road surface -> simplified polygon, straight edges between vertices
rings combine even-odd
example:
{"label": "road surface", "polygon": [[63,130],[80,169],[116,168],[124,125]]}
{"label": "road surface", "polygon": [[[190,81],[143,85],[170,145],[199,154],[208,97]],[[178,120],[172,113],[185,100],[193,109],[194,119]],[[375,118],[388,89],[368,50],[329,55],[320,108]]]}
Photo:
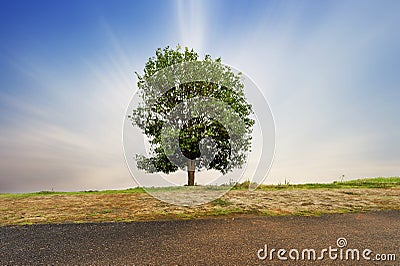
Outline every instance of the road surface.
{"label": "road surface", "polygon": [[[252,217],[207,219],[184,221],[165,221],[122,223],[72,224],[20,226],[8,226],[0,227],[0,265],[36,265],[40,264],[53,265],[213,265],[382,265],[400,265],[400,211],[381,211],[361,214],[338,214],[315,217],[288,216],[282,217]],[[356,249],[360,252],[360,261],[352,260],[350,251],[347,261],[345,255],[348,249],[352,250]],[[326,251],[322,260],[318,260],[323,250],[331,248],[331,255]],[[372,251],[366,256],[367,260],[361,254],[366,248]],[[277,249],[283,249],[287,252],[281,251],[281,260],[277,254]],[[376,258],[387,258],[385,262],[377,261]],[[270,253],[271,249],[276,249],[271,260]],[[299,261],[296,254],[292,249],[299,251]],[[311,249],[316,251],[315,261],[312,253]],[[267,244],[267,257],[264,251]],[[343,257],[340,261],[340,249]],[[374,257],[377,253],[381,257]]]}

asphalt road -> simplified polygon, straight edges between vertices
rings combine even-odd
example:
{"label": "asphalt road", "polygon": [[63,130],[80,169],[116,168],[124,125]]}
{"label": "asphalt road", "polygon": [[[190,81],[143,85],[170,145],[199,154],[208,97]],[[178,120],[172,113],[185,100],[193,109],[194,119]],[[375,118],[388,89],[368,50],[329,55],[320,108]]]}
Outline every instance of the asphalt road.
{"label": "asphalt road", "polygon": [[[97,265],[310,265],[400,265],[400,211],[383,211],[361,214],[324,215],[320,217],[267,217],[211,219],[184,221],[167,221],[124,223],[76,224],[20,226],[12,226],[0,227],[0,265],[36,265],[40,264],[53,265],[80,265],[84,264]],[[280,260],[274,251],[272,261],[269,256],[263,260],[259,259],[257,254],[266,244],[270,255],[271,249],[285,249],[286,253],[281,255],[289,259],[286,261]],[[374,260],[377,253],[384,254],[395,254],[396,261],[379,262]],[[358,249],[360,253],[360,260],[345,260],[347,249]],[[317,261],[308,260],[308,252],[305,251],[306,260],[301,260],[301,254],[306,249],[315,249]],[[323,249],[330,248],[338,251],[331,250],[331,257],[339,256],[335,260],[329,258],[328,251],[324,253],[324,260],[318,260]],[[339,249],[337,239],[341,237],[347,239],[347,246]],[[373,252],[367,256],[370,260],[365,260],[362,256],[363,249],[369,249]],[[290,249],[299,250],[300,261],[293,260],[288,256],[296,257],[296,252]],[[266,254],[262,249],[258,254],[262,257]],[[342,249],[343,259],[339,260]]]}

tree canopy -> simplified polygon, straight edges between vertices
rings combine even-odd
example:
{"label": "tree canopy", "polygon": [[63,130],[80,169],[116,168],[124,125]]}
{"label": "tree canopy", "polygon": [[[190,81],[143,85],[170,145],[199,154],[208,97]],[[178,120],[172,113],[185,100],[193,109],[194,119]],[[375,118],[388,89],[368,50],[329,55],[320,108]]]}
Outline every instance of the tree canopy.
{"label": "tree canopy", "polygon": [[244,92],[244,87],[241,77],[241,73],[236,73],[229,67],[223,64],[220,58],[212,59],[210,55],[206,55],[203,60],[199,60],[199,55],[192,49],[182,49],[179,45],[175,50],[169,47],[156,49],[156,54],[147,61],[142,75],[137,73],[139,94],[141,101],[130,117],[133,125],[139,127],[147,137],[151,146],[151,155],[147,157],[140,154],[136,154],[137,168],[152,172],[160,172],[169,173],[186,167],[189,160],[195,164],[196,170],[209,169],[215,169],[224,174],[231,170],[242,166],[246,159],[246,155],[251,146],[251,134],[254,121],[251,117],[253,107],[247,102]]}

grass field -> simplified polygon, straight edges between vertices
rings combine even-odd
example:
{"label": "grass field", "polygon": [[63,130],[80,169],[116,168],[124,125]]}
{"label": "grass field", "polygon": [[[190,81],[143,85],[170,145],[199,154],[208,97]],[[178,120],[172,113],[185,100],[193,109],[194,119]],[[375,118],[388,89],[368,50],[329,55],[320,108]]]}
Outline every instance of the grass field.
{"label": "grass field", "polygon": [[[247,191],[248,182],[238,184],[224,196],[209,203],[192,207],[174,206],[158,200],[147,194],[143,188],[135,188],[124,190],[90,191],[78,192],[53,192],[45,191],[33,193],[17,194],[0,194],[0,225],[22,225],[42,223],[70,223],[93,222],[142,221],[161,219],[188,219],[208,217],[230,217],[246,215],[318,215],[326,213],[336,213],[361,212],[374,210],[391,209],[400,210],[400,177],[381,178],[363,179],[326,184],[274,185],[262,185],[255,191]],[[154,188],[164,193],[173,193],[180,188]],[[220,189],[218,186],[211,189]]]}
{"label": "grass field", "polygon": [[[400,186],[400,177],[378,177],[376,178],[370,178],[351,180],[342,182],[324,183],[313,183],[290,185],[292,184],[274,185],[260,185],[257,189],[266,190],[289,189],[320,189],[322,188],[327,189],[350,188],[387,188],[396,187]],[[247,188],[249,185],[248,181],[238,185],[233,189],[238,189]]]}

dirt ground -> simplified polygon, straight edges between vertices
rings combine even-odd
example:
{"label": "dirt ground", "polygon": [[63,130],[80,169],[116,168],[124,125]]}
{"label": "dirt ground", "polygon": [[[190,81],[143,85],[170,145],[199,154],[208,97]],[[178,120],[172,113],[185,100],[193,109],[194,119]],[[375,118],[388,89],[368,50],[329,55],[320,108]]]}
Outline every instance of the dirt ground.
{"label": "dirt ground", "polygon": [[[355,189],[308,189],[286,190],[273,190],[269,191],[263,190],[250,191],[246,190],[232,190],[219,199],[209,203],[192,207],[176,206],[158,200],[146,193],[86,194],[76,194],[46,195],[23,197],[0,197],[0,225],[18,225],[44,223],[69,223],[125,221],[141,221],[175,219],[186,219],[208,217],[252,215],[317,215],[325,213],[338,213],[359,212],[375,210],[400,210],[400,188],[375,189],[369,188]],[[173,192],[165,191],[172,194],[166,196],[174,197]]]}

